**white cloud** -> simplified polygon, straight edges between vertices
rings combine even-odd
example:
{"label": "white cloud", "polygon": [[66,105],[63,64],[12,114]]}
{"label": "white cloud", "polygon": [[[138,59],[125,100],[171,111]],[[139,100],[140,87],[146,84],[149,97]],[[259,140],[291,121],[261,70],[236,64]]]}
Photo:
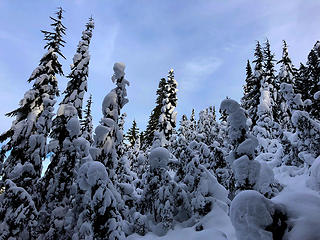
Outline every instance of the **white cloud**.
{"label": "white cloud", "polygon": [[181,82],[180,87],[182,91],[187,91],[189,92],[197,90],[202,87],[204,87],[202,84],[206,81],[208,77],[210,77],[215,71],[221,67],[222,63],[222,59],[218,58],[212,57],[210,58],[206,58],[196,59],[185,63],[183,67],[181,72],[182,74],[180,81]]}

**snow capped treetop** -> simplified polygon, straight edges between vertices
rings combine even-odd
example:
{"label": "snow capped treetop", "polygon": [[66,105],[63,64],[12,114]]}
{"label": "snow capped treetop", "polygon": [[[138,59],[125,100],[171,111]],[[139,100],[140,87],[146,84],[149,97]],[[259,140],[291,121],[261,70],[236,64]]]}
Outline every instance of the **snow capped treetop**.
{"label": "snow capped treetop", "polygon": [[226,99],[224,100],[223,100],[220,106],[221,111],[225,112],[229,115],[227,120],[230,125],[229,129],[228,130],[229,134],[228,134],[231,141],[232,142],[237,142],[242,138],[243,138],[246,133],[248,129],[248,127],[246,123],[247,121],[244,110],[240,107],[239,103],[234,100],[230,99]]}
{"label": "snow capped treetop", "polygon": [[158,148],[154,148],[150,153],[149,158],[149,162],[151,169],[163,168],[167,168],[167,165],[169,161],[170,155],[169,151],[167,149],[160,147],[156,147]]}
{"label": "snow capped treetop", "polygon": [[114,73],[112,77],[112,81],[115,83],[117,80],[122,78],[123,76],[124,78],[125,73],[124,71],[125,67],[126,67],[124,63],[118,62],[116,63],[115,63],[113,67]]}
{"label": "snow capped treetop", "polygon": [[104,182],[107,180],[108,176],[105,166],[101,163],[96,161],[89,161],[91,162],[84,163],[79,170],[78,178],[79,182],[79,186],[83,191],[87,190],[96,185],[100,182]]}
{"label": "snow capped treetop", "polygon": [[114,73],[112,77],[112,81],[117,84],[117,88],[115,88],[118,98],[119,110],[118,114],[120,114],[120,110],[127,102],[128,104],[128,99],[126,98],[127,94],[126,89],[126,85],[130,86],[129,85],[129,81],[128,81],[124,78],[125,74],[124,69],[125,69],[125,65],[126,64],[117,62],[118,63],[115,63],[113,67]]}
{"label": "snow capped treetop", "polygon": [[282,83],[280,86],[280,91],[284,99],[285,99],[289,109],[291,110],[289,111],[300,110],[303,108],[304,103],[303,103],[301,98],[301,94],[295,94],[294,90],[292,85],[287,83]]}

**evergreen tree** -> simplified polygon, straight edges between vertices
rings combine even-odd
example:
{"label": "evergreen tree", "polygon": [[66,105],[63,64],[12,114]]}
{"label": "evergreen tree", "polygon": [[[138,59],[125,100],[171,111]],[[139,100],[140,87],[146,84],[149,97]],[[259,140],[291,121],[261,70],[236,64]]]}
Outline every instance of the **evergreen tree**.
{"label": "evergreen tree", "polygon": [[92,118],[91,111],[92,100],[92,96],[90,93],[90,96],[88,100],[87,101],[86,109],[84,111],[85,115],[83,119],[80,119],[82,136],[92,144],[93,142],[92,132],[93,130]]}
{"label": "evergreen tree", "polygon": [[125,239],[125,235],[123,229],[121,214],[119,212],[119,202],[120,196],[118,192],[108,176],[105,166],[101,163],[96,161],[91,161],[82,165],[79,171],[77,182],[77,198],[75,204],[81,212],[75,219],[76,223],[72,239],[101,239],[120,240]]}
{"label": "evergreen tree", "polygon": [[79,118],[80,120],[82,117],[82,107],[83,99],[84,95],[87,90],[87,82],[88,74],[89,70],[88,69],[90,58],[89,51],[89,47],[92,35],[92,31],[94,28],[94,22],[91,17],[86,25],[86,29],[82,32],[82,36],[77,48],[76,53],[73,58],[73,63],[71,66],[71,73],[67,76],[70,80],[65,91],[64,92],[65,96],[61,104],[72,103],[77,110]]}
{"label": "evergreen tree", "polygon": [[[255,158],[255,150],[258,145],[257,138],[248,133],[248,127],[246,124],[246,117],[244,111],[237,102],[231,99],[224,99],[221,104],[220,109],[224,110],[228,115],[228,131],[229,143],[234,146],[234,150],[228,155],[227,160],[232,167],[234,173],[236,193],[243,190],[249,190],[253,189],[259,191],[269,197],[274,196],[279,190],[273,186],[277,184],[274,179],[272,170],[266,165],[261,165]],[[264,172],[268,172],[269,177],[265,177]],[[233,198],[233,193],[231,193],[229,197]]]}
{"label": "evergreen tree", "polygon": [[32,198],[28,192],[22,187],[17,187],[9,178],[5,182],[5,190],[0,196],[0,237],[2,239],[27,239],[25,240],[37,239],[36,230],[38,218],[39,214],[37,210],[34,202]]}
{"label": "evergreen tree", "polygon": [[[280,107],[277,102],[280,85],[276,80],[277,80],[275,76],[274,62],[276,61],[273,53],[271,52],[269,40],[266,40],[265,45],[263,50],[264,58],[263,68],[264,76],[263,81],[268,85],[269,97],[271,105],[272,117],[275,122],[279,123],[282,116],[280,111]],[[261,86],[264,87],[266,86]]]}
{"label": "evergreen tree", "polygon": [[168,230],[173,228],[174,210],[174,202],[175,198],[174,193],[177,187],[175,182],[171,178],[168,172],[168,165],[170,154],[167,150],[161,147],[159,147],[152,150],[149,156],[149,166],[148,170],[144,176],[143,182],[144,186],[145,186],[141,197],[140,210],[142,214],[148,215],[152,219],[155,224],[159,224],[159,229],[161,235],[164,235]]}
{"label": "evergreen tree", "polygon": [[132,126],[129,130],[128,128],[127,136],[126,136],[131,145],[132,148],[134,146],[136,142],[139,137],[139,127],[138,129],[137,124],[135,120],[133,120]]}
{"label": "evergreen tree", "polygon": [[258,119],[258,115],[257,114],[258,110],[258,106],[260,102],[260,94],[261,82],[263,78],[264,74],[263,73],[263,59],[264,61],[262,48],[258,40],[256,45],[255,54],[254,52],[255,60],[252,62],[255,63],[254,72],[252,77],[248,79],[248,81],[246,85],[246,88],[248,92],[244,98],[245,100],[242,104],[247,112],[252,122],[252,127],[255,125]]}
{"label": "evergreen tree", "polygon": [[308,89],[307,78],[308,80],[308,69],[304,64],[300,63],[300,67],[299,67],[295,83],[294,84],[294,90],[296,94],[301,94],[302,101],[303,100],[305,100],[309,98]]}
{"label": "evergreen tree", "polygon": [[[285,41],[283,41],[283,50],[282,57],[278,64],[281,64],[279,73],[277,77],[277,82],[281,84],[282,83],[287,83],[293,85],[295,82],[296,71],[288,54],[288,50],[287,45]],[[291,129],[291,113],[288,108],[288,106],[284,98],[281,94],[280,95],[279,93],[277,102],[280,107],[281,117],[282,118],[278,119],[280,124],[281,124],[282,129],[288,130]]]}
{"label": "evergreen tree", "polygon": [[59,95],[57,84],[56,74],[63,75],[62,67],[58,60],[58,55],[64,57],[59,49],[64,46],[65,41],[61,38],[65,33],[65,28],[62,22],[62,8],[59,8],[58,12],[56,12],[57,18],[51,17],[53,23],[50,25],[54,28],[54,32],[42,31],[45,36],[44,38],[47,42],[44,48],[48,50],[41,59],[38,67],[34,70],[29,79],[28,82],[34,81],[33,87],[25,93],[24,98],[19,102],[20,107],[13,111],[7,114],[7,116],[16,117],[11,128],[0,136],[0,141],[2,142],[8,139],[9,141],[1,149],[2,162],[6,152],[11,151],[4,163],[4,168],[2,180],[10,179],[19,187],[24,187],[31,195],[36,184],[41,175],[42,163],[46,156],[46,145],[47,137],[50,132],[55,101],[55,97]]}
{"label": "evergreen tree", "polygon": [[122,131],[119,128],[118,122],[120,115],[120,111],[123,107],[128,101],[127,97],[126,86],[130,83],[124,78],[125,72],[124,74],[125,65],[122,63],[115,63],[113,68],[114,72],[111,80],[118,86],[112,90],[104,99],[102,105],[102,110],[103,116],[100,122],[100,125],[96,127],[95,132],[93,148],[90,150],[94,160],[99,161],[104,164],[108,171],[108,175],[111,180],[115,182],[115,171],[117,167],[119,154],[118,149],[118,145],[122,143],[123,137]]}
{"label": "evergreen tree", "polygon": [[192,124],[191,126],[194,131],[196,127],[195,111],[195,109],[192,109],[191,116],[190,115],[190,120]]}
{"label": "evergreen tree", "polygon": [[165,89],[165,97],[162,103],[161,114],[159,118],[159,129],[161,145],[163,146],[168,144],[174,129],[176,125],[176,118],[177,112],[174,111],[177,104],[177,98],[176,94],[177,90],[177,83],[175,79],[174,78],[174,72],[172,68],[169,72],[168,77],[167,83]]}
{"label": "evergreen tree", "polygon": [[251,83],[251,79],[253,75],[251,65],[249,60],[247,60],[246,73],[245,85],[243,87],[243,96],[241,100],[241,105],[244,109],[248,109],[251,107],[248,104],[250,99],[247,98],[252,90],[253,86]]}
{"label": "evergreen tree", "polygon": [[309,97],[312,102],[310,108],[310,115],[314,118],[319,120],[320,118],[320,110],[319,112],[320,106],[320,56],[320,41],[317,41],[309,55],[307,64],[308,68],[308,83],[310,84],[310,88],[308,92],[309,93]]}
{"label": "evergreen tree", "polygon": [[153,141],[154,136],[154,132],[158,130],[159,126],[159,118],[161,114],[162,103],[165,97],[166,78],[162,78],[159,83],[158,88],[156,92],[157,97],[156,102],[156,106],[152,111],[151,115],[148,122],[144,136],[145,136],[144,141],[146,146],[151,146]]}
{"label": "evergreen tree", "polygon": [[281,91],[286,101],[292,116],[291,118],[292,124],[295,130],[294,134],[289,137],[288,138],[290,142],[291,146],[289,147],[289,151],[285,152],[288,156],[284,159],[290,164],[299,165],[303,163],[310,165],[314,162],[315,158],[320,155],[320,125],[319,121],[315,120],[310,117],[309,113],[303,110],[303,103],[301,99],[301,95],[295,93],[291,84],[282,83],[281,87]]}

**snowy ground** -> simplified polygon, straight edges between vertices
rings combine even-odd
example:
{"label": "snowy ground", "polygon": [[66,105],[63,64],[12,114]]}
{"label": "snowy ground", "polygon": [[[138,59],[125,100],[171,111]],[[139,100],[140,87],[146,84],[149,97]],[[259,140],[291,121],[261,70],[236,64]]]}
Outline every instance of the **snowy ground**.
{"label": "snowy ground", "polygon": [[[227,240],[236,240],[235,233],[229,217],[220,207],[216,206],[212,211],[201,220],[205,229],[201,231],[195,231],[195,227],[185,228],[178,226],[173,230],[169,231],[165,236],[159,237],[149,232],[146,236],[142,236],[135,234],[128,237],[129,240],[151,240],[155,239],[164,240]],[[274,169],[275,178],[282,184],[284,185],[284,189],[282,191],[274,200],[275,202],[279,201],[283,201],[283,199],[288,198],[288,194],[295,193],[300,193],[305,196],[310,195],[314,195],[317,202],[320,196],[317,192],[307,187],[306,183],[309,177],[308,171],[306,168],[300,169],[296,167],[280,167]],[[320,206],[320,201],[315,204]]]}

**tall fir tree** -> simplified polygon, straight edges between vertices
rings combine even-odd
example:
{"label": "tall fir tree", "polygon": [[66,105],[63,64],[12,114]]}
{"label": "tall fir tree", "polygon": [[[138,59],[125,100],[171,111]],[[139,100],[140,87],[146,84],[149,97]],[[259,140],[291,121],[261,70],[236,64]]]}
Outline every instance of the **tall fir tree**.
{"label": "tall fir tree", "polygon": [[133,120],[132,127],[129,129],[128,130],[126,137],[130,143],[132,148],[134,146],[136,142],[139,137],[139,127],[138,129],[137,124],[135,120]]}
{"label": "tall fir tree", "polygon": [[320,118],[320,110],[319,112],[320,106],[320,41],[317,41],[310,53],[308,57],[308,60],[307,64],[308,68],[308,82],[310,86],[310,88],[308,92],[309,93],[309,97],[312,102],[310,108],[310,115],[315,119],[319,120]]}
{"label": "tall fir tree", "polygon": [[93,142],[93,127],[91,111],[92,101],[92,95],[90,94],[88,101],[87,99],[87,104],[85,109],[84,112],[85,115],[83,119],[80,119],[82,136],[92,144]]}
{"label": "tall fir tree", "polygon": [[177,83],[175,79],[174,78],[174,71],[175,70],[171,69],[168,74],[168,78],[167,83],[165,89],[165,98],[164,98],[162,103],[161,114],[159,118],[159,129],[161,145],[167,145],[169,141],[174,129],[176,125],[176,120],[177,112],[174,111],[176,106],[177,106],[177,94],[176,96],[177,88]]}
{"label": "tall fir tree", "polygon": [[242,104],[247,112],[252,122],[251,128],[252,127],[257,124],[256,123],[258,119],[258,115],[257,114],[258,110],[258,106],[260,102],[260,94],[261,82],[263,78],[264,74],[263,73],[263,62],[264,60],[262,48],[258,40],[257,42],[254,55],[255,56],[255,60],[253,61],[254,65],[255,63],[254,72],[251,78],[249,78],[246,84],[246,86],[247,94],[242,98],[246,100],[242,102]]}
{"label": "tall fir tree", "polygon": [[156,92],[157,97],[156,101],[156,105],[151,114],[144,134],[144,141],[140,143],[144,143],[143,146],[151,146],[153,141],[154,136],[154,132],[158,130],[159,126],[159,118],[161,114],[162,103],[164,98],[165,98],[165,93],[166,79],[162,78],[159,83],[158,88]]}
{"label": "tall fir tree", "polygon": [[247,59],[246,71],[246,75],[245,84],[243,87],[243,96],[241,100],[241,105],[244,109],[248,109],[251,107],[247,104],[250,103],[247,101],[251,99],[248,99],[249,94],[252,90],[253,86],[251,83],[251,79],[253,75],[253,74],[249,59],[248,61]]}
{"label": "tall fir tree", "polygon": [[64,46],[65,41],[62,38],[66,29],[62,23],[62,15],[63,11],[60,7],[56,13],[56,17],[50,17],[53,22],[51,25],[55,31],[42,31],[45,35],[44,40],[47,41],[45,48],[47,51],[41,59],[39,65],[33,72],[27,82],[34,81],[32,89],[26,92],[17,109],[5,115],[12,117],[16,117],[11,128],[0,136],[0,142],[8,140],[6,144],[2,146],[1,153],[2,161],[4,160],[6,152],[10,151],[9,156],[5,159],[2,180],[10,179],[19,187],[25,188],[29,193],[33,193],[33,189],[41,175],[42,163],[46,156],[46,147],[47,137],[51,129],[54,106],[56,101],[55,97],[59,95],[56,74],[63,75],[62,66],[58,60],[58,55],[64,58],[60,48]]}
{"label": "tall fir tree", "polygon": [[99,161],[104,164],[108,171],[108,175],[112,181],[116,181],[115,171],[117,167],[118,161],[118,150],[117,152],[118,145],[122,143],[123,136],[122,132],[119,128],[118,122],[120,115],[120,111],[127,102],[128,102],[126,89],[126,85],[129,85],[129,82],[124,78],[125,74],[124,72],[125,66],[123,63],[115,63],[113,68],[114,72],[112,77],[112,81],[116,84],[116,88],[115,88],[108,93],[104,99],[102,105],[102,112],[103,116],[101,120],[99,125],[96,127],[95,132],[93,148],[91,152],[94,160]]}
{"label": "tall fir tree", "polygon": [[[277,82],[281,84],[281,83],[285,83],[293,85],[296,81],[297,70],[294,67],[288,53],[288,49],[286,41],[283,41],[283,46],[282,57],[280,61],[278,61],[278,64],[280,64],[280,68],[279,73],[277,76]],[[287,130],[291,129],[292,125],[291,124],[291,111],[290,111],[286,101],[280,92],[277,100],[277,104],[280,106],[281,118],[282,119],[278,119],[282,129]]]}
{"label": "tall fir tree", "polygon": [[278,94],[280,87],[280,85],[277,81],[275,74],[274,62],[276,62],[274,54],[271,52],[270,43],[268,39],[267,39],[264,45],[263,51],[264,59],[263,66],[264,82],[268,84],[269,95],[273,120],[279,123],[281,118],[282,118],[280,110],[280,106],[278,104],[277,99],[279,98]]}
{"label": "tall fir tree", "polygon": [[296,94],[301,94],[302,101],[309,98],[307,87],[308,89],[308,84],[306,84],[307,82],[308,69],[305,64],[300,63],[300,64],[294,85],[294,90]]}

